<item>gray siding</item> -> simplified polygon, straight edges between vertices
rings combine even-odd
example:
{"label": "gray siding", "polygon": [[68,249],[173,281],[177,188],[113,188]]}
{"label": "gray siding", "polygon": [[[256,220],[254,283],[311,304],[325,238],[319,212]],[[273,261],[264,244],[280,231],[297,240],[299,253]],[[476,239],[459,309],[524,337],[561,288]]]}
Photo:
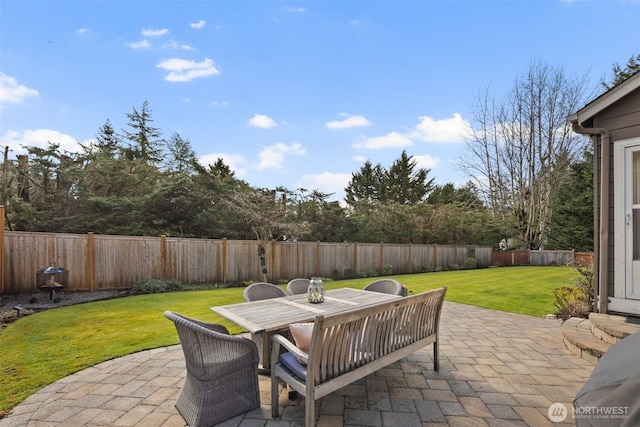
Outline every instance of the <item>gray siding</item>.
{"label": "gray siding", "polygon": [[[604,128],[609,131],[612,145],[619,141],[636,137],[640,137],[640,88],[629,94],[621,100],[613,105],[597,114],[592,120],[592,127]],[[614,179],[613,145],[610,150],[610,157],[609,161],[610,167],[609,194],[609,222],[608,227],[609,233],[608,256],[609,261],[608,266],[607,280],[608,294],[613,296],[614,288]],[[600,172],[602,163],[599,159],[597,166],[597,175],[596,179],[599,189],[600,179]],[[602,156],[599,150],[594,153],[599,158]],[[599,206],[596,211],[596,218],[599,218]],[[596,224],[596,233],[599,228],[599,224]],[[599,195],[596,193],[596,201]]]}

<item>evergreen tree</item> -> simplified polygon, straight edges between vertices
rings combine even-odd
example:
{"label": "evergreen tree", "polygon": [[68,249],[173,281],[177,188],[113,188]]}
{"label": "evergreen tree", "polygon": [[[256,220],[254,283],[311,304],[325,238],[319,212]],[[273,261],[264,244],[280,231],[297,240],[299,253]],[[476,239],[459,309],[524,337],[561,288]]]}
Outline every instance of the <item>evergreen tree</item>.
{"label": "evergreen tree", "polygon": [[422,202],[433,188],[433,179],[427,181],[429,170],[421,168],[416,170],[416,161],[404,151],[388,170],[378,164],[374,167],[368,159],[359,171],[352,174],[352,178],[345,190],[346,194],[345,200],[350,207],[376,202],[387,203],[412,204]]}
{"label": "evergreen tree", "polygon": [[561,250],[593,251],[594,246],[593,173],[593,152],[586,150],[582,160],[571,165],[571,172],[567,181],[558,188],[554,206],[554,211],[551,222],[548,249]]}
{"label": "evergreen tree", "polygon": [[478,188],[470,181],[460,188],[456,188],[452,182],[441,186],[437,185],[429,194],[427,199],[427,203],[435,205],[454,204],[458,204],[463,207],[475,210],[480,209],[484,209],[484,204],[480,198]]}
{"label": "evergreen tree", "polygon": [[121,141],[114,129],[109,120],[107,119],[96,135],[96,142],[94,147],[98,154],[105,155],[109,157],[115,157],[118,151],[122,150]]}
{"label": "evergreen tree", "polygon": [[392,201],[396,203],[409,205],[423,201],[428,193],[433,189],[433,183],[434,179],[427,181],[427,176],[430,170],[421,168],[416,170],[417,163],[412,156],[408,156],[405,150],[400,156],[392,165],[386,174],[386,181],[384,186],[383,201]]}
{"label": "evergreen tree", "polygon": [[382,197],[385,179],[385,171],[379,163],[374,167],[368,159],[358,172],[352,174],[352,178],[345,190],[345,199],[346,203],[353,207],[363,202],[368,203],[375,201],[379,201]]}
{"label": "evergreen tree", "polygon": [[163,152],[164,141],[161,137],[160,129],[150,126],[153,121],[148,101],[145,100],[139,113],[134,107],[132,113],[126,114],[129,120],[128,125],[132,131],[124,130],[124,139],[129,141],[129,145],[125,150],[125,155],[128,159],[133,160],[141,159],[146,163],[152,165],[156,165],[161,163],[164,157]]}
{"label": "evergreen tree", "polygon": [[174,133],[171,137],[167,145],[168,151],[168,155],[166,164],[167,170],[179,173],[184,173],[193,169],[193,165],[197,160],[195,152],[193,149],[189,140],[184,140],[178,133]]}
{"label": "evergreen tree", "polygon": [[628,78],[639,71],[640,71],[640,54],[631,56],[624,68],[622,68],[619,64],[615,63],[612,65],[613,77],[610,83],[605,82],[603,78],[601,81],[601,85],[607,90],[608,90],[621,83]]}

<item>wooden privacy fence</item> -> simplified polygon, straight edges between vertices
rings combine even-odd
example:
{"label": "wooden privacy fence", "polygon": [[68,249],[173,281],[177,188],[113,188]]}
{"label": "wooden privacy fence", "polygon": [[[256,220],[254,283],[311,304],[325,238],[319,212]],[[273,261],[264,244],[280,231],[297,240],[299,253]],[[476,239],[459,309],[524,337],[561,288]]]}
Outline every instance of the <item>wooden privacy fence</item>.
{"label": "wooden privacy fence", "polygon": [[492,255],[492,265],[507,266],[529,265],[536,266],[563,265],[578,265],[588,267],[593,267],[593,253],[581,252],[577,252],[572,250],[562,251],[552,251],[538,250],[534,251],[528,250],[520,251],[495,251]]}
{"label": "wooden privacy fence", "polygon": [[[136,281],[144,279],[176,279],[189,284],[219,283],[223,284],[262,280],[258,255],[258,241],[191,239],[167,237],[142,237],[86,234],[88,235],[5,231],[1,228],[0,249],[3,261],[0,288],[0,293],[21,293],[38,291],[37,271],[52,264],[68,270],[67,290],[88,291],[129,289]],[[450,268],[455,265],[463,266],[468,257],[476,258],[479,267],[490,266],[492,248],[487,246],[408,245],[375,243],[277,242],[272,242],[267,251],[268,280],[275,283],[297,277],[357,277],[363,274],[374,273],[380,275],[386,272],[396,274],[415,273]]]}

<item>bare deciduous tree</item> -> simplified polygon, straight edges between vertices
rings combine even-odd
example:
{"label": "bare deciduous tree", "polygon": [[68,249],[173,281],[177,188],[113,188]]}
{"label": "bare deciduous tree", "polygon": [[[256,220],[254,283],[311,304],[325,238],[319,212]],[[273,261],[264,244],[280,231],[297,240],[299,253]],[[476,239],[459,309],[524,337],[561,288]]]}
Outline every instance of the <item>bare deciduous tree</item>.
{"label": "bare deciduous tree", "polygon": [[462,159],[462,168],[474,179],[494,216],[512,221],[518,231],[525,249],[540,249],[545,243],[549,221],[552,213],[552,204],[554,192],[567,176],[569,164],[582,152],[584,139],[573,134],[565,118],[582,106],[586,79],[569,79],[561,68],[553,68],[534,61],[526,74],[517,78],[513,87],[504,97],[499,99],[491,96],[488,90],[481,93],[474,108],[476,127],[467,140],[468,156]]}
{"label": "bare deciduous tree", "polygon": [[258,253],[263,281],[267,281],[266,252],[274,240],[285,238],[294,238],[307,231],[307,223],[299,223],[287,222],[285,201],[283,197],[279,197],[276,191],[265,189],[260,190],[251,189],[243,191],[234,191],[226,201],[227,205],[242,218],[250,228],[258,243]]}

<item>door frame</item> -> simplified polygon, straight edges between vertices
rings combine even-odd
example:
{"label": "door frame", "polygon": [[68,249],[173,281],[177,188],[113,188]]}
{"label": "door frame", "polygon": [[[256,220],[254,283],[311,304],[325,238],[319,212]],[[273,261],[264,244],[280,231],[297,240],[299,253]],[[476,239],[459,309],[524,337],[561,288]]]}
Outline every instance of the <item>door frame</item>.
{"label": "door frame", "polygon": [[632,171],[632,159],[631,152],[640,151],[640,137],[617,141],[614,145],[614,233],[614,294],[615,298],[635,300],[640,300],[640,293],[632,294],[633,264],[633,243],[628,220],[633,221],[632,214],[632,201],[629,196],[633,190],[627,187],[633,180],[628,178]]}

